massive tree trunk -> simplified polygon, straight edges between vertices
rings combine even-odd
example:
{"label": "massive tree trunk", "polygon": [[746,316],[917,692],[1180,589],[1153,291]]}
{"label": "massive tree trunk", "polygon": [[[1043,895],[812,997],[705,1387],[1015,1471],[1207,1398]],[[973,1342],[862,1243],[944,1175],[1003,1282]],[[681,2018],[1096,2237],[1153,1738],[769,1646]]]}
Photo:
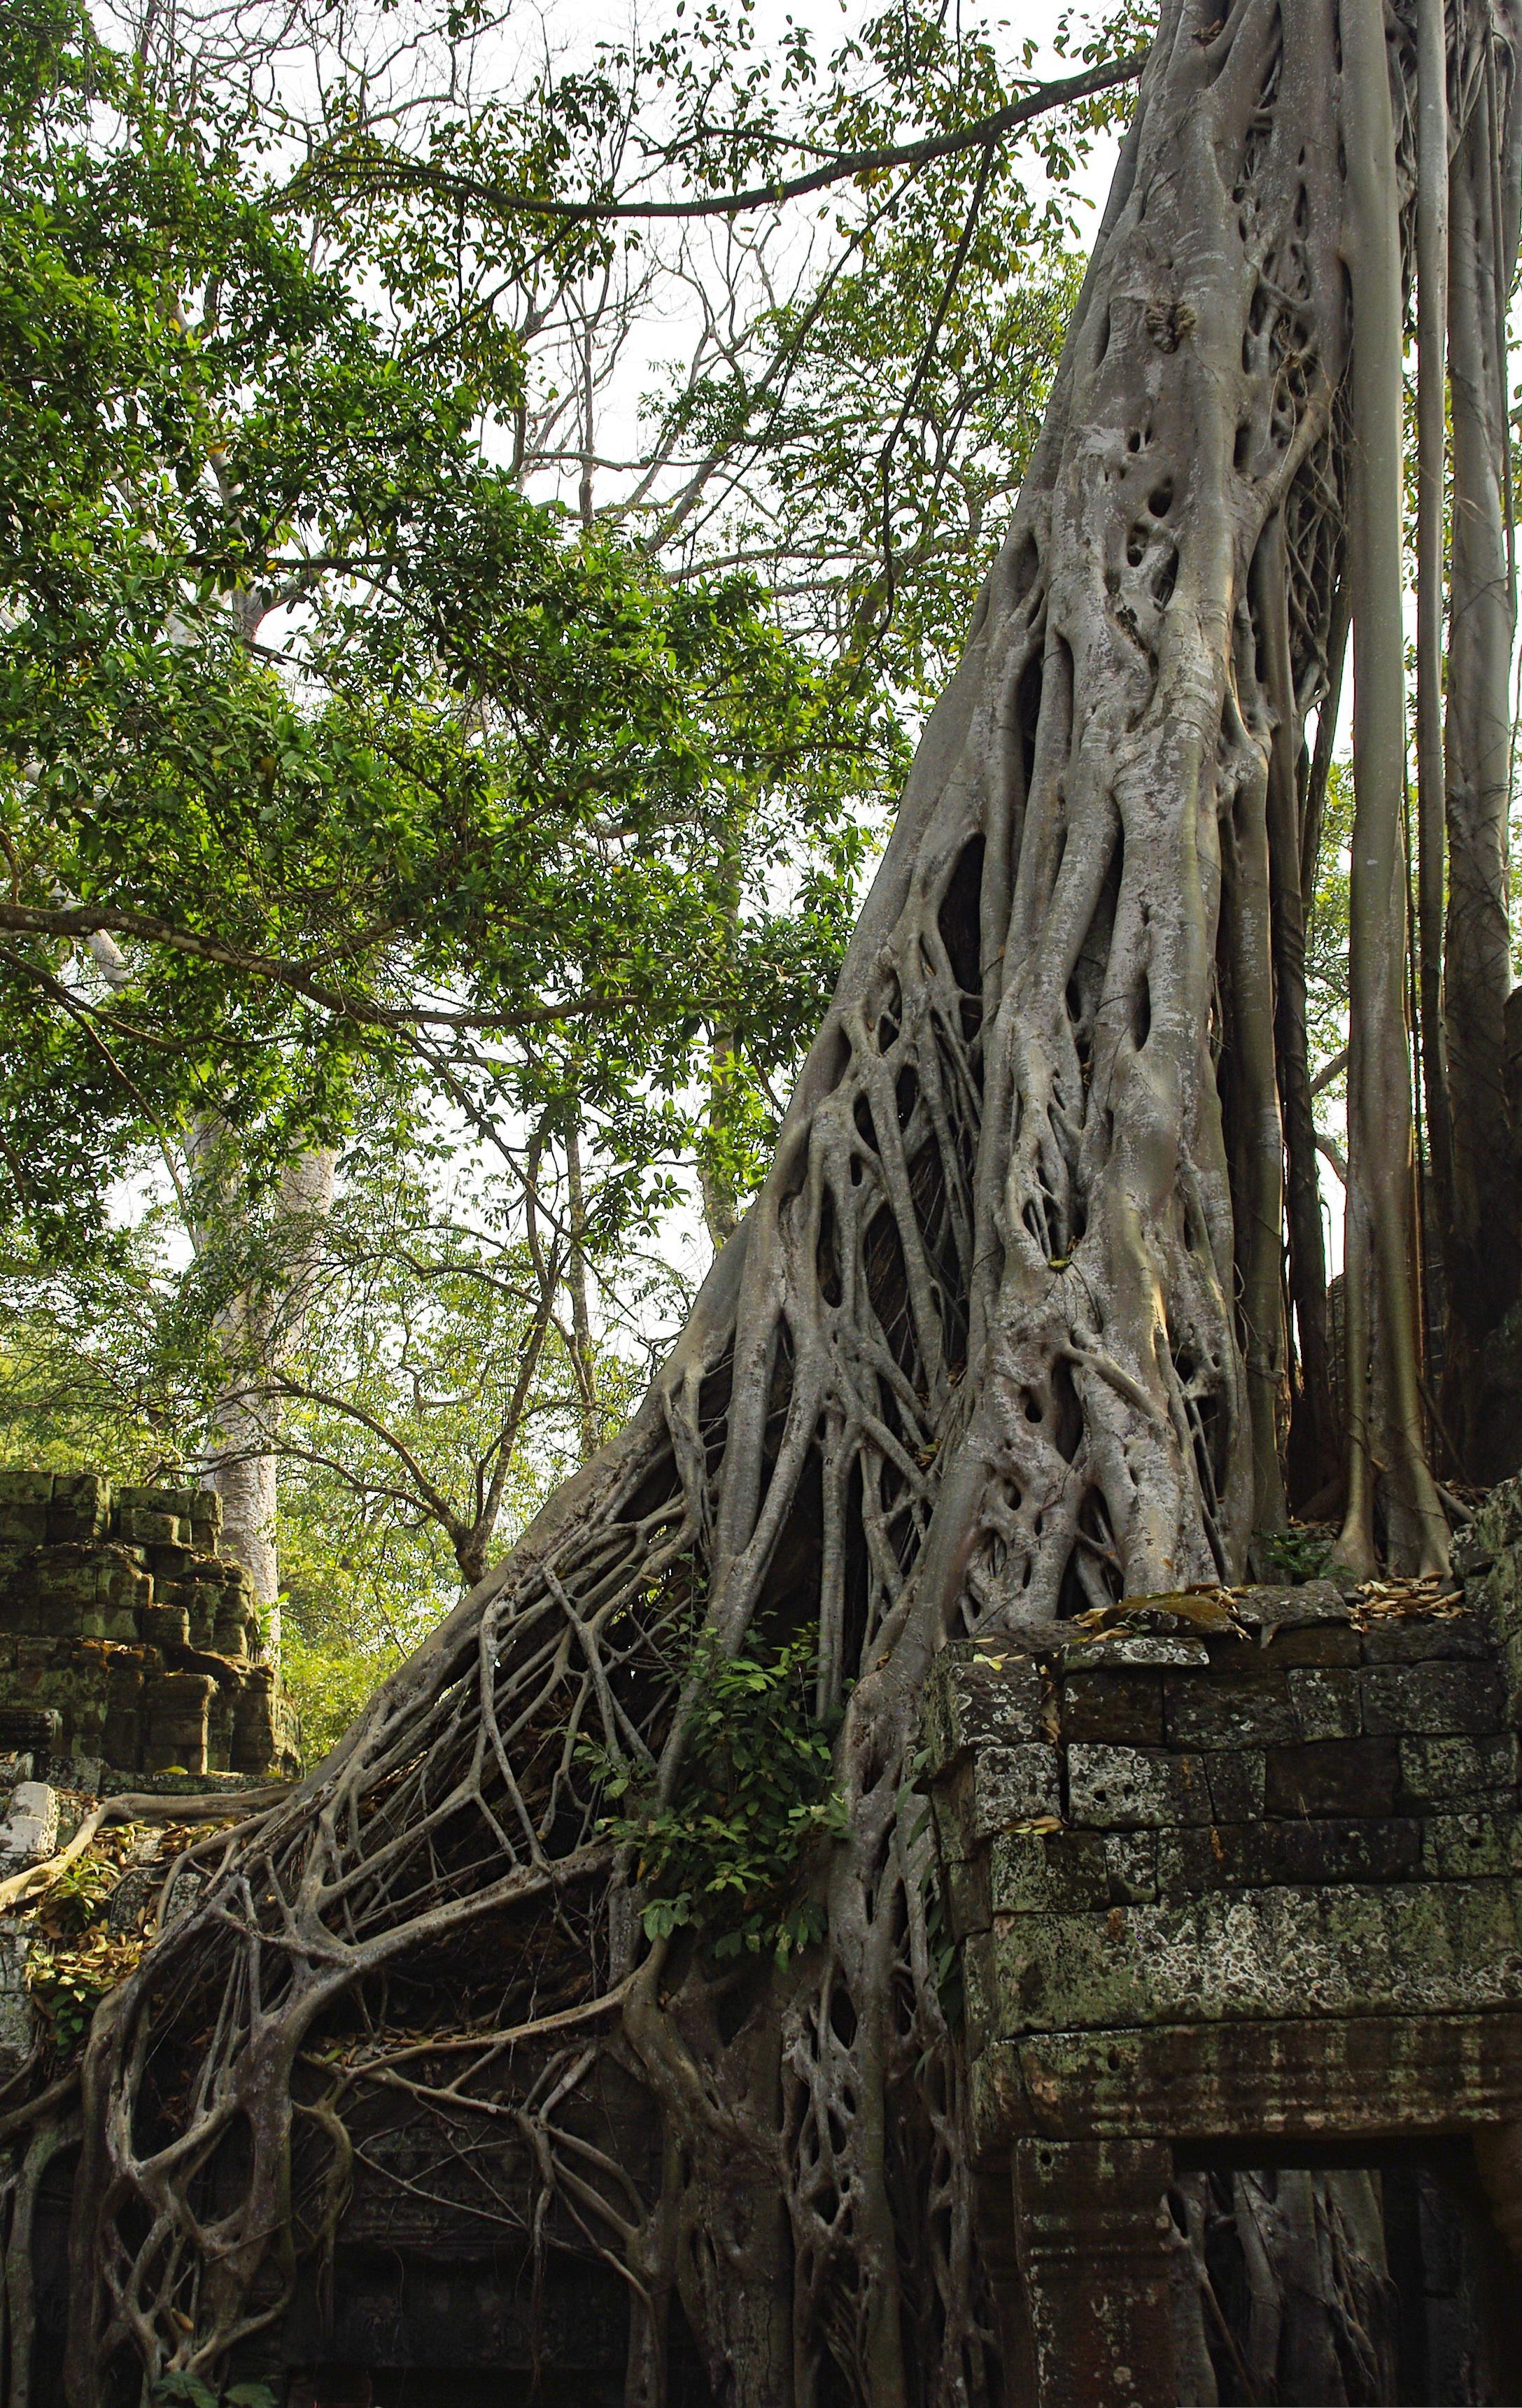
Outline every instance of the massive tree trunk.
{"label": "massive tree trunk", "polygon": [[[1348,579],[1360,695],[1353,1044],[1349,1550],[1432,1561],[1443,1541],[1421,1448],[1411,1256],[1412,1138],[1402,982],[1398,556],[1399,276],[1414,169],[1414,41],[1367,0],[1169,0],[1017,519],[989,577],[963,666],[927,727],[881,870],[784,1125],[773,1170],[640,1412],[379,1697],[329,1760],[245,1840],[97,2022],[85,2073],[86,2143],[77,2196],[72,2400],[92,2408],[113,2351],[204,2372],[280,2309],[300,2236],[319,2246],[343,2200],[350,2127],[388,2070],[387,1997],[406,1996],[408,2096],[449,2128],[496,2132],[498,2215],[535,2245],[609,2252],[631,2275],[630,2402],[659,2408],[668,2306],[678,2297],[724,2402],[984,2402],[1000,2386],[966,2164],[961,2061],[936,1982],[917,1818],[902,1810],[925,1670],[950,1634],[1016,1632],[1114,1597],[1239,1575],[1253,1526],[1283,1514],[1279,1438],[1291,1340],[1282,1271],[1286,1139],[1303,1150],[1306,1103],[1290,988],[1314,781],[1292,775],[1334,663],[1340,580]],[[822,1842],[808,1870],[822,1937],[789,1956],[715,1961],[690,1931],[643,1939],[634,1866],[602,1836],[599,1741],[670,1799],[682,1795],[699,1621],[716,1650],[816,1627],[820,1713],[844,1709],[835,1754],[847,1837]],[[1449,35],[1457,137],[1482,88],[1513,123],[1517,31],[1512,0],[1490,0]],[[612,2069],[640,2088],[662,2136],[647,2190],[611,2160],[597,2105]],[[1302,1197],[1295,1307],[1303,1355],[1320,1312]],[[365,2016],[372,2040],[341,2065],[314,2044]],[[478,2041],[429,2057],[421,2017]]]}

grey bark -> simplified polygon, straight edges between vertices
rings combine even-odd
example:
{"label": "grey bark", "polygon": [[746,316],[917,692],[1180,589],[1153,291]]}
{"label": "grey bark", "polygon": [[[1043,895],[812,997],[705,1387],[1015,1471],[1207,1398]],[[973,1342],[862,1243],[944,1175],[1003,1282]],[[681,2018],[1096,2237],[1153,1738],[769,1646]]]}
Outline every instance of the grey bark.
{"label": "grey bark", "polygon": [[[235,1294],[218,1314],[218,1335],[230,1358],[231,1369],[214,1411],[214,1435],[203,1468],[205,1479],[223,1499],[224,1546],[249,1571],[256,1600],[266,1615],[266,1646],[272,1661],[280,1658],[280,1621],[277,1538],[279,1434],[281,1408],[276,1379],[281,1361],[297,1341],[322,1261],[323,1229],[333,1203],[336,1154],[331,1147],[314,1147],[296,1153],[282,1168],[275,1205],[276,1257],[271,1276]],[[237,1202],[216,1162],[223,1133],[210,1126],[200,1133],[198,1148],[214,1211],[236,1216]]]}

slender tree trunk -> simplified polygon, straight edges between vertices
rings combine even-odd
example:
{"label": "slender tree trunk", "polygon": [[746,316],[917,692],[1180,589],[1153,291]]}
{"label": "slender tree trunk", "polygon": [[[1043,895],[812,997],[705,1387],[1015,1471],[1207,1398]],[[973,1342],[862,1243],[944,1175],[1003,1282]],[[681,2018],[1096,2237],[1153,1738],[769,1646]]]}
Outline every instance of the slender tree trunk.
{"label": "slender tree trunk", "polygon": [[[272,1383],[280,1363],[298,1339],[321,1258],[322,1230],[332,1207],[336,1161],[332,1148],[309,1148],[292,1157],[281,1171],[276,1204],[276,1283],[266,1278],[233,1295],[219,1315],[218,1329],[232,1368],[214,1412],[214,1434],[204,1474],[223,1500],[224,1546],[250,1574],[256,1602],[266,1616],[266,1644],[272,1660],[280,1657],[280,1618],[277,1535],[280,1399]],[[223,1134],[211,1126],[201,1132],[195,1148],[224,1237],[237,1235],[226,1224],[237,1208],[216,1160]]]}
{"label": "slender tree trunk", "polygon": [[1354,768],[1357,795],[1350,888],[1349,1214],[1358,1222],[1357,1270],[1369,1297],[1361,1311],[1353,1294],[1354,1251],[1348,1251],[1350,1448],[1372,1458],[1352,1484],[1340,1547],[1344,1561],[1366,1577],[1375,1567],[1372,1467],[1383,1469],[1389,1544],[1397,1558],[1426,1570],[1447,1565],[1446,1525],[1427,1464],[1418,1377],[1412,1218],[1413,1122],[1405,999],[1406,875],[1401,842],[1406,771],[1401,561],[1402,464],[1402,299],[1396,161],[1383,0],[1344,0],[1341,13],[1350,211],[1346,251],[1353,301],[1352,429],[1349,523],[1355,671]]}
{"label": "slender tree trunk", "polygon": [[[1443,962],[1445,874],[1444,785],[1443,733],[1443,560],[1446,460],[1446,372],[1449,122],[1444,0],[1417,0],[1417,241],[1418,267],[1417,431],[1418,459],[1416,715],[1420,1050],[1427,1144],[1426,1216],[1445,1231],[1453,1226],[1453,1152],[1443,1002]],[[1444,1329],[1448,1326],[1447,1282],[1442,1278],[1440,1295],[1429,1304]]]}
{"label": "slender tree trunk", "polygon": [[574,1366],[580,1396],[581,1449],[583,1461],[596,1453],[603,1439],[603,1419],[598,1398],[596,1357],[592,1336],[587,1258],[585,1249],[586,1214],[578,1120],[572,1117],[566,1133],[568,1222],[567,1278],[571,1302]]}

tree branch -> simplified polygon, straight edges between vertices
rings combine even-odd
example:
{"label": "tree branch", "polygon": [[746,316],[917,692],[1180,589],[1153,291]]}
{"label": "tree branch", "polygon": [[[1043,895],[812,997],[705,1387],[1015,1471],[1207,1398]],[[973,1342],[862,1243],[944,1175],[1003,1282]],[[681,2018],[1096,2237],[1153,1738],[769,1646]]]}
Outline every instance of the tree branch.
{"label": "tree branch", "polygon": [[518,214],[572,223],[685,219],[732,215],[803,197],[837,183],[901,168],[915,171],[940,159],[996,145],[1007,135],[1042,114],[1137,79],[1150,53],[1141,51],[1044,84],[960,131],[899,145],[847,153],[804,175],[742,190],[687,201],[573,201],[504,191],[488,179],[458,174],[414,161],[332,162],[300,171],[287,188],[287,198],[299,201],[318,184],[396,190],[414,188],[477,203],[485,210],[506,217]]}

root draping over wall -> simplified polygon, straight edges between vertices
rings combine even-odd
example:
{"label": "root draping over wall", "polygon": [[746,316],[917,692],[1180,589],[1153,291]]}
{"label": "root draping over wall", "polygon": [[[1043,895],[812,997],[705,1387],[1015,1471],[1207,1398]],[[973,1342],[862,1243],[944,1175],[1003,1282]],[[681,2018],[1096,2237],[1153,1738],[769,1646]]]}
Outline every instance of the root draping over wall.
{"label": "root draping over wall", "polygon": [[[578,1475],[294,1796],[242,1838],[100,2018],[90,2051],[75,2222],[73,2400],[88,2408],[114,2355],[209,2373],[283,2311],[301,2255],[328,2248],[379,2107],[420,2119],[504,2237],[616,2263],[629,2290],[628,2401],[659,2408],[673,2301],[726,2402],[975,2402],[998,2397],[998,2344],[979,2271],[957,2049],[940,1990],[909,1756],[925,1669],[947,1634],[1022,1630],[1114,1598],[1240,1575],[1251,1528],[1283,1518],[1278,1407],[1288,1385],[1302,1462],[1334,1469],[1304,1020],[1302,931],[1321,800],[1304,734],[1338,677],[1350,611],[1363,702],[1400,692],[1399,490],[1400,273],[1415,253],[1415,23],[1364,0],[1169,0],[1027,484],[984,594],[963,666],[926,729],[888,849],[757,1202],[715,1265],[681,1341],[629,1428]],[[717,1959],[689,1929],[646,1939],[634,1854],[607,1837],[606,1764],[625,1758],[647,1794],[680,1798],[697,1627],[725,1653],[813,1626],[846,1835],[819,1841],[806,1874],[824,1936],[789,1955]],[[1377,1504],[1397,1554],[1441,1560],[1445,1534],[1416,1425],[1400,799],[1365,724],[1355,857],[1348,1552],[1370,1549]],[[1510,0],[1449,14],[1450,149],[1484,107],[1515,184],[1518,20]],[[1484,237],[1509,266],[1512,192]]]}

